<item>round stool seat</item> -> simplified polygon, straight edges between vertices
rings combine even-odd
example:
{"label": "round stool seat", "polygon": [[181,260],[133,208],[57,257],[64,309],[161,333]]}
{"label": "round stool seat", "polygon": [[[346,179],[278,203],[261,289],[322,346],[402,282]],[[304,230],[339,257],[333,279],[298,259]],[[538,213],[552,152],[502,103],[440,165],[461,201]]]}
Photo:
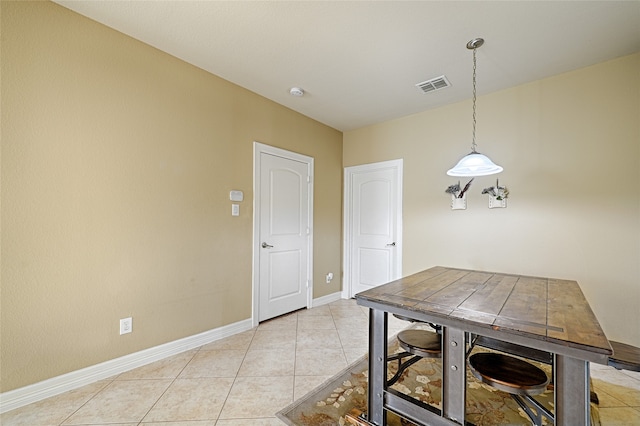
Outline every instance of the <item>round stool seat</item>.
{"label": "round stool seat", "polygon": [[398,333],[397,337],[400,347],[411,354],[417,355],[423,358],[429,358],[440,357],[442,352],[441,337],[439,334],[423,330],[410,329],[412,330],[405,330]]}
{"label": "round stool seat", "polygon": [[468,362],[472,372],[478,380],[491,386],[508,393],[518,395],[536,395],[544,392],[550,380],[543,370],[523,360],[514,357],[496,353],[476,353],[469,357]]}
{"label": "round stool seat", "polygon": [[394,313],[393,316],[400,320],[404,321],[413,322],[423,322],[410,318],[409,317],[397,314]]}
{"label": "round stool seat", "polygon": [[425,321],[417,320],[412,318],[397,314],[394,313],[393,316],[400,320],[414,323],[429,324],[434,330],[440,334],[441,334],[441,326],[436,324],[424,322]]}

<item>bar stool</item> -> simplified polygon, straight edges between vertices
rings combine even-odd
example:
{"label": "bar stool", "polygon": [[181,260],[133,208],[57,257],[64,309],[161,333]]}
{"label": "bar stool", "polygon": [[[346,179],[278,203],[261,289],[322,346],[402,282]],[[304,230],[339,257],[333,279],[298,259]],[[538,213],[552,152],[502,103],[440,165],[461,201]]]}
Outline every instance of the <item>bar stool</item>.
{"label": "bar stool", "polygon": [[441,334],[442,332],[442,326],[437,324],[432,323],[418,320],[401,315],[397,314],[393,314],[393,316],[403,321],[411,322],[412,323],[427,324],[432,328],[438,333]]}
{"label": "bar stool", "polygon": [[[532,397],[545,391],[550,380],[544,371],[530,363],[515,357],[498,353],[481,352],[471,355],[468,359],[469,367],[474,376],[483,383],[510,394],[511,396],[525,412],[535,426],[541,426],[543,415],[555,423],[553,414]],[[531,408],[527,402],[535,407],[536,413]]]}
{"label": "bar stool", "polygon": [[[404,330],[398,333],[397,338],[399,345],[404,351],[387,357],[387,361],[398,360],[398,369],[394,376],[387,381],[387,386],[391,386],[397,382],[407,368],[414,364],[423,358],[439,358],[442,354],[442,344],[441,327],[433,324],[429,325],[435,329],[436,333],[425,330],[415,329]],[[397,318],[412,322],[421,322],[394,314]],[[405,361],[402,361],[406,358],[410,358]]]}

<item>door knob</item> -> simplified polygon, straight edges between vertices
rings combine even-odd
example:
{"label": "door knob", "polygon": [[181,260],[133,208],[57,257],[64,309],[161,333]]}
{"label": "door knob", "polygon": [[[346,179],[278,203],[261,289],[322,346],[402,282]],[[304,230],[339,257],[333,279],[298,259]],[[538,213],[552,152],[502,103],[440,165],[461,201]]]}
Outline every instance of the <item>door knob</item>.
{"label": "door knob", "polygon": [[264,241],[261,245],[262,248],[273,248],[273,246],[268,244],[265,242]]}
{"label": "door knob", "polygon": [[395,244],[397,243],[393,242],[389,244],[386,244],[387,247],[394,247],[397,245]]}

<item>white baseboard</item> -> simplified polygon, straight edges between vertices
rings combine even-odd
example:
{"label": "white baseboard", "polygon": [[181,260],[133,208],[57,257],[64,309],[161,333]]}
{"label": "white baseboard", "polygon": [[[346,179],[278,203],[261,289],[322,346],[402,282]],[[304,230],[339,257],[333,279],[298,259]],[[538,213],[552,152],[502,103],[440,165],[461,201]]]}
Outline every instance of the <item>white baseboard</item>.
{"label": "white baseboard", "polygon": [[343,298],[342,297],[341,292],[336,292],[331,294],[317,298],[316,298],[312,300],[312,307],[316,307],[331,303],[339,300]]}
{"label": "white baseboard", "polygon": [[142,366],[201,346],[226,337],[248,330],[252,328],[252,319],[248,319],[154,347],[137,352],[49,379],[30,385],[0,394],[0,413],[4,413],[41,400],[111,377]]}

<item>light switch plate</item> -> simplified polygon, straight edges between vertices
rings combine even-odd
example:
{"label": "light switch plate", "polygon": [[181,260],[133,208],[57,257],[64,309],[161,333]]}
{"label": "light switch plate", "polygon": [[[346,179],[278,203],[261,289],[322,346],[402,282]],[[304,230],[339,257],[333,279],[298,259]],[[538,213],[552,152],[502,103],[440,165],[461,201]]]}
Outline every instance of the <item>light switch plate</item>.
{"label": "light switch plate", "polygon": [[230,192],[230,200],[239,202],[243,201],[243,191],[233,190],[231,191]]}
{"label": "light switch plate", "polygon": [[239,205],[237,204],[232,204],[232,216],[239,216]]}
{"label": "light switch plate", "polygon": [[129,317],[128,318],[120,319],[120,335],[126,334],[132,332],[132,319],[133,318]]}

